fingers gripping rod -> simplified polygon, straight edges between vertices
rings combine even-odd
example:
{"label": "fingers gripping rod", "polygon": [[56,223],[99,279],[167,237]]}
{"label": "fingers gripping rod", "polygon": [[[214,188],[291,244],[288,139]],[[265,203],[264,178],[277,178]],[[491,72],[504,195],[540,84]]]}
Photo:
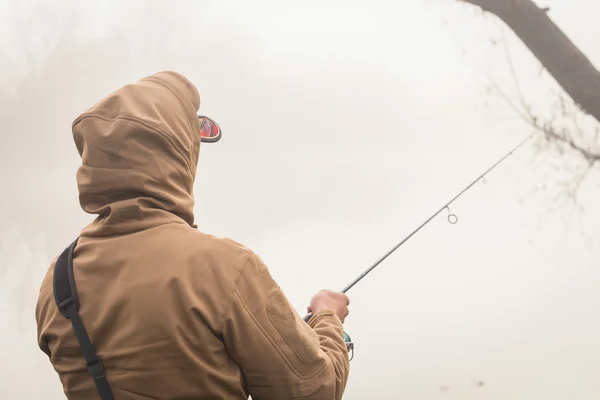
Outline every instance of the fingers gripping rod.
{"label": "fingers gripping rod", "polygon": [[[482,180],[485,182],[485,176],[511,155],[528,141],[534,137],[535,133],[534,133],[521,142],[475,179],[455,196],[451,200],[447,202],[438,210],[384,255],[342,290],[344,294],[360,281],[368,274],[413,236],[433,219],[443,211],[448,209],[448,220],[451,224],[455,224],[459,219],[450,211],[449,206],[457,199],[479,181]],[[345,331],[344,334],[344,338],[349,352],[354,349],[354,345],[349,336]],[[307,323],[312,316],[312,313],[305,316],[304,319]]]}

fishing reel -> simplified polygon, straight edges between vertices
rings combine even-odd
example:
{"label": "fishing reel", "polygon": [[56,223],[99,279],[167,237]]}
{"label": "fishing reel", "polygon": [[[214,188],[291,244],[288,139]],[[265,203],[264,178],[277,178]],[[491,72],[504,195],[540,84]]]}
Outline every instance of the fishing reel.
{"label": "fishing reel", "polygon": [[344,331],[343,333],[344,335],[344,339],[348,353],[352,353],[349,359],[350,362],[353,359],[354,355],[354,344],[352,341],[352,340],[348,334]]}

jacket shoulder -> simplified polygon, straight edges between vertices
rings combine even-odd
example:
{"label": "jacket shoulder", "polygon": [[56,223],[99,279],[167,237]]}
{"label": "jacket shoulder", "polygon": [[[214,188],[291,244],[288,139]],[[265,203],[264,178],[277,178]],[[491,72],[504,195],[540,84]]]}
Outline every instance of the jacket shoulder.
{"label": "jacket shoulder", "polygon": [[173,249],[187,253],[204,254],[202,255],[210,254],[214,257],[221,259],[224,257],[244,257],[248,258],[254,254],[254,250],[247,246],[231,238],[214,235],[183,224],[168,224],[160,227],[161,232],[156,240],[162,242],[166,240]]}
{"label": "jacket shoulder", "polygon": [[219,237],[215,235],[202,232],[195,229],[195,238],[200,248],[213,250],[216,253],[224,252],[226,254],[238,255],[250,257],[254,254],[254,250],[247,246],[231,238],[225,237]]}

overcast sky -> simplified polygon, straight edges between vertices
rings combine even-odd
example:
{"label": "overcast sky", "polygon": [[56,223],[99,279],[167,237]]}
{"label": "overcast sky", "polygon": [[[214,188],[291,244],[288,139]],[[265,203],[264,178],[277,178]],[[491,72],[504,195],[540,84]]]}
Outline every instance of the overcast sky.
{"label": "overcast sky", "polygon": [[[524,46],[500,23],[452,0],[405,0],[401,2],[307,1],[300,3],[227,1],[99,1],[0,1],[0,120],[2,124],[0,220],[0,304],[1,328],[0,399],[64,399],[58,377],[36,343],[34,310],[40,283],[51,261],[92,218],[79,209],[75,173],[80,161],[69,130],[74,117],[117,87],[166,68],[183,73],[198,87],[202,98],[201,112],[216,119],[224,131],[221,143],[202,147],[196,186],[198,229],[237,240],[258,251],[301,314],[313,293],[322,288],[341,289],[532,131],[492,90],[484,70],[509,89],[513,83],[503,45],[491,45],[504,37],[524,94],[539,114],[548,115],[556,87]],[[599,171],[587,175],[575,205],[564,197],[563,182],[574,182],[578,159],[569,153],[563,156],[530,144],[509,158],[450,207],[460,220],[451,226],[442,213],[348,293],[353,304],[345,327],[355,342],[356,351],[345,399],[384,399],[589,400],[600,397],[600,246]],[[547,1],[551,16],[596,65],[600,65],[598,2],[590,0]]]}

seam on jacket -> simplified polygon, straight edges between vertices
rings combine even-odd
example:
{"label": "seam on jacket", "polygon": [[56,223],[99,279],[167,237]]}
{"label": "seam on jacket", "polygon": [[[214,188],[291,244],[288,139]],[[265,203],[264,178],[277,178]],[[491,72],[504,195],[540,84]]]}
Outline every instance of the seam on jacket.
{"label": "seam on jacket", "polygon": [[86,230],[95,228],[103,224],[103,221],[97,223],[93,222],[89,225],[84,228],[79,236],[81,237],[102,238],[115,238],[119,237],[147,231],[158,227],[171,224],[178,225],[183,225],[192,228],[184,221],[174,221],[164,222],[149,226],[139,230],[135,231],[98,236],[96,235],[90,235],[85,233]]}
{"label": "seam on jacket", "polygon": [[[303,354],[297,350],[296,351],[296,346],[293,345],[287,337],[285,337],[283,332],[279,325],[275,323],[273,309],[276,303],[274,300],[276,296],[285,296],[281,288],[279,288],[269,299],[269,303],[266,309],[269,320],[271,323],[277,330],[283,338],[286,343],[292,350],[298,359],[305,365],[312,364],[315,360],[307,360],[307,356],[311,356],[309,349],[308,354]],[[320,343],[320,339],[314,330],[307,324],[305,324],[307,328],[317,336],[317,339]],[[316,346],[316,354],[313,355],[318,358],[318,349],[320,348],[319,343]],[[296,323],[297,319],[294,313],[292,311],[292,318],[294,323]],[[307,346],[305,347],[309,347],[309,343],[304,340],[301,341]],[[298,330],[302,334],[301,330],[299,327]]]}
{"label": "seam on jacket", "polygon": [[184,115],[186,115],[186,123],[188,127],[190,132],[188,133],[192,134],[192,138],[191,138],[195,146],[196,142],[196,138],[194,134],[193,136],[193,129],[187,117],[187,114],[185,108],[182,103],[181,100],[173,90],[169,87],[160,81],[152,77],[148,77],[144,80],[148,81],[153,82],[163,87],[171,93],[175,98],[179,104],[180,108]]}
{"label": "seam on jacket", "polygon": [[[327,368],[329,362],[332,362],[325,353],[325,361],[323,367],[317,370],[314,374],[304,377],[297,371],[280,349],[275,345],[274,341],[261,325],[250,311],[239,293],[238,284],[243,275],[244,272],[250,261],[255,254],[255,252],[251,251],[243,267],[238,271],[238,275],[235,280],[235,288],[229,300],[229,303],[225,311],[222,316],[223,319],[220,331],[223,332],[223,327],[226,321],[225,320],[231,309],[233,303],[234,297],[237,297],[240,301],[245,310],[259,330],[260,330],[264,337],[269,341],[280,357],[296,377],[303,381],[309,380],[320,374],[323,370]],[[318,393],[319,389],[314,393]]]}
{"label": "seam on jacket", "polygon": [[[132,122],[136,122],[141,124],[164,137],[168,140],[175,149],[183,158],[190,172],[194,175],[194,172],[191,165],[191,160],[188,160],[188,155],[185,154],[185,149],[181,147],[171,135],[158,126],[137,116],[125,113],[117,116],[118,117],[111,117],[95,112],[82,114],[73,124],[73,128],[85,119],[95,117],[110,122],[114,122],[120,119],[124,119]],[[188,122],[188,128],[189,126],[189,120]]]}
{"label": "seam on jacket", "polygon": [[285,355],[278,347],[273,339],[264,328],[257,320],[255,316],[251,313],[247,305],[239,294],[239,293],[236,289],[235,294],[237,296],[245,310],[248,314],[254,323],[259,329],[263,335],[271,344],[276,351],[284,362],[294,374],[295,376],[304,381],[311,379],[322,371],[327,365],[327,363],[321,368],[311,375],[307,376],[302,376],[298,370],[293,366]]}
{"label": "seam on jacket", "polygon": [[153,397],[151,397],[143,394],[139,392],[130,390],[120,387],[114,387],[115,391],[121,391],[127,393],[133,394],[143,399],[157,400]]}
{"label": "seam on jacket", "polygon": [[242,274],[255,252],[251,252],[248,257],[242,268],[238,269],[238,274],[234,280],[234,290],[228,299],[228,303],[226,307],[221,316],[222,324],[220,328],[220,332],[223,332],[225,322],[227,315],[230,311],[235,296],[238,291],[238,284],[242,276]]}

